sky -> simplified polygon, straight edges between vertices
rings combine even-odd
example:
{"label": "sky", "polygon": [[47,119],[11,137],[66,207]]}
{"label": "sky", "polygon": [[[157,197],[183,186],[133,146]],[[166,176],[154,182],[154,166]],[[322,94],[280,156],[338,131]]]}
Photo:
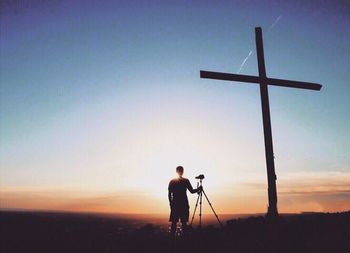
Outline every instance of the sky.
{"label": "sky", "polygon": [[[346,1],[81,1],[1,1],[0,21],[0,209],[28,209],[123,213],[169,213],[167,189],[170,179],[176,177],[175,168],[181,164],[185,169],[185,176],[196,186],[195,175],[204,174],[203,186],[216,211],[220,213],[258,213],[267,211],[267,186],[264,145],[259,88],[257,84],[251,84],[202,79],[198,76],[201,70],[258,75],[254,28],[262,26],[267,77],[322,83],[322,91],[316,91],[277,87],[269,87],[272,129],[277,179],[278,207],[280,212],[322,211],[327,212],[350,210],[350,87],[349,83],[350,51],[350,4]],[[192,209],[197,196],[188,193]]]}

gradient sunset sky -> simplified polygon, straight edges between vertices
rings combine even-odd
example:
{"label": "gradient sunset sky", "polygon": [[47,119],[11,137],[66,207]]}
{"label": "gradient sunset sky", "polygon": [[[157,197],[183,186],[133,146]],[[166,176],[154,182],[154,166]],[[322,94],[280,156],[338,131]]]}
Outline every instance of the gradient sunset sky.
{"label": "gradient sunset sky", "polygon": [[[269,87],[272,126],[280,212],[323,211],[342,211],[350,209],[350,5],[347,1],[87,1],[1,1],[0,25],[0,208],[39,209],[125,213],[168,213],[167,187],[170,179],[175,177],[175,166],[184,165],[186,177],[196,186],[195,176],[201,173],[205,174],[204,187],[217,213],[248,213],[265,212],[267,208],[267,185],[259,85],[199,79],[199,70],[206,70],[257,75],[254,28],[261,25],[263,32],[266,68],[268,77],[315,82],[323,85],[321,92],[278,87]],[[192,194],[189,198],[192,208],[197,196]],[[252,49],[252,53],[240,70],[241,65]]]}

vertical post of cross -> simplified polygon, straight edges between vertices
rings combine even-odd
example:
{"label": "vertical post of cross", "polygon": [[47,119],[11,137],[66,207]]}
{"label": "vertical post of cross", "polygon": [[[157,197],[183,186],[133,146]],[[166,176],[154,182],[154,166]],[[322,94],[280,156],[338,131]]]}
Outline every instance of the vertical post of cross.
{"label": "vertical post of cross", "polygon": [[270,217],[274,217],[278,216],[277,203],[276,177],[275,171],[274,160],[273,146],[270,113],[268,91],[268,86],[265,67],[263,45],[262,31],[260,27],[256,27],[255,29],[257,57],[259,73],[260,85],[260,90],[262,111],[263,125],[264,135],[265,151],[267,172],[268,188],[268,198],[269,204],[267,214]]}

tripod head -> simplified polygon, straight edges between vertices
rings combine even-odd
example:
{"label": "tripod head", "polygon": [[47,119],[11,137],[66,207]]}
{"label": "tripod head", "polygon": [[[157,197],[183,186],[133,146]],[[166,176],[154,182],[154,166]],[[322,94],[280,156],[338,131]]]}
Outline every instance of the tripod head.
{"label": "tripod head", "polygon": [[[202,184],[202,180],[205,178],[203,174],[201,174],[196,177],[194,178],[197,179],[198,179],[200,183],[201,186]],[[197,181],[197,188],[199,184]]]}
{"label": "tripod head", "polygon": [[202,174],[201,174],[196,177],[194,178],[196,179],[200,179],[201,180],[205,178],[206,177]]}

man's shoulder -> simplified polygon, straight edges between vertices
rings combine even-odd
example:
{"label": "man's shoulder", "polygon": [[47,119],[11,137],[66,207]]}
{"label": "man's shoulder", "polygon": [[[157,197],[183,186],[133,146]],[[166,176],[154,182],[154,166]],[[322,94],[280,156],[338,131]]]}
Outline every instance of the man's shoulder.
{"label": "man's shoulder", "polygon": [[180,184],[183,183],[187,183],[190,181],[186,178],[183,177],[179,178],[175,178],[171,180],[170,179],[169,185],[177,184],[180,183]]}
{"label": "man's shoulder", "polygon": [[184,184],[188,184],[190,182],[189,179],[185,178],[182,177],[181,179],[181,183]]}
{"label": "man's shoulder", "polygon": [[175,184],[178,180],[177,178],[173,178],[175,179],[171,179],[169,183],[169,185]]}

